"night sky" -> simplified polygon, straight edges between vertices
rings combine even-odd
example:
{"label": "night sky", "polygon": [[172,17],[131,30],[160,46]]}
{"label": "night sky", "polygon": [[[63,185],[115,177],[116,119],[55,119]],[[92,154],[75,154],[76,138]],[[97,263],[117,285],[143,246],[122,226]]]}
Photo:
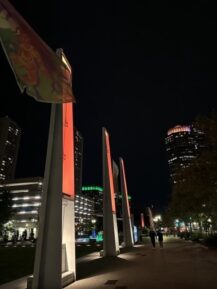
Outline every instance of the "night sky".
{"label": "night sky", "polygon": [[[217,60],[216,24],[217,14],[215,7],[205,1],[197,1],[196,5],[173,1],[140,1],[136,0],[128,1],[53,1],[50,9],[43,7],[43,1],[10,1],[36,31],[53,50],[62,47],[73,68],[73,88],[77,103],[75,107],[75,125],[84,137],[83,184],[102,185],[101,142],[101,129],[104,125],[109,131],[113,158],[117,161],[119,156],[124,157],[129,192],[132,196],[134,208],[138,211],[151,204],[157,209],[162,209],[167,203],[170,191],[164,139],[169,128],[178,124],[190,124],[198,114],[207,114],[217,108],[216,85],[217,72],[216,68]],[[16,177],[43,176],[50,111],[50,105],[38,103],[29,96],[21,94],[1,48],[0,55],[1,99],[0,111],[1,115],[7,114],[21,126],[23,131]]]}

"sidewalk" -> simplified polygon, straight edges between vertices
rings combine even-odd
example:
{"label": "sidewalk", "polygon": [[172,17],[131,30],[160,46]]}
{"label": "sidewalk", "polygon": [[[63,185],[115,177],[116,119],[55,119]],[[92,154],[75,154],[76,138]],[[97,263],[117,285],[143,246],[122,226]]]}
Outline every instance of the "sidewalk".
{"label": "sidewalk", "polygon": [[19,279],[17,279],[13,281],[0,285],[0,289],[26,289],[27,281],[27,277],[29,276],[24,276],[26,277],[23,277]]}
{"label": "sidewalk", "polygon": [[89,259],[78,264],[77,269],[77,281],[65,288],[70,289],[141,289],[203,289],[207,288],[212,289],[217,289],[217,252],[213,253],[208,250],[203,246],[175,238],[165,238],[164,248],[160,248],[157,243],[156,248],[152,248],[150,243],[143,245],[138,245],[126,253],[122,253],[116,258],[100,258],[95,253],[88,257]]}
{"label": "sidewalk", "polygon": [[[152,248],[150,243],[143,245],[137,245],[129,251],[123,252],[117,257],[103,258],[99,256],[99,253],[93,253],[81,258],[77,259],[77,281],[64,288],[69,289],[142,289],[203,289],[207,288],[212,289],[217,289],[217,252],[208,250],[203,246],[191,242],[187,242],[176,238],[165,238],[164,248],[160,248],[158,244],[156,248]],[[0,289],[26,289],[26,278],[23,278],[0,286]]]}

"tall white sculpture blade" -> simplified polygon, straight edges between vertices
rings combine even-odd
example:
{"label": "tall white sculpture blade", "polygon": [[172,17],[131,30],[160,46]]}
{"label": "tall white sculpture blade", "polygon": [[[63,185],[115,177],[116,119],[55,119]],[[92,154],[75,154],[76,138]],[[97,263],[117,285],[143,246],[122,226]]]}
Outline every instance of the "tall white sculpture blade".
{"label": "tall white sculpture blade", "polygon": [[114,185],[112,167],[111,153],[110,148],[109,134],[104,127],[102,130],[102,136],[103,158],[103,236],[104,240],[103,245],[103,256],[116,256],[119,252],[119,244],[116,211],[115,200]]}
{"label": "tall white sculpture blade", "polygon": [[129,203],[127,186],[125,169],[124,162],[122,158],[120,158],[120,176],[121,182],[122,202],[122,206],[123,220],[123,224],[124,242],[126,247],[132,247],[134,242],[133,239],[133,232],[132,227],[130,210]]}

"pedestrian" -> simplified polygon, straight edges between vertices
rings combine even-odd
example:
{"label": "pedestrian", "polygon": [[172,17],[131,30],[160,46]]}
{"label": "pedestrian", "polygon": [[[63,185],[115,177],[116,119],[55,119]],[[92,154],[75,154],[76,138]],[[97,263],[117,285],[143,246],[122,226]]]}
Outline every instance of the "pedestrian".
{"label": "pedestrian", "polygon": [[161,230],[158,230],[157,234],[160,247],[163,247],[163,234]]}
{"label": "pedestrian", "polygon": [[151,241],[152,244],[155,249],[155,243],[156,233],[152,228],[149,233],[149,234]]}

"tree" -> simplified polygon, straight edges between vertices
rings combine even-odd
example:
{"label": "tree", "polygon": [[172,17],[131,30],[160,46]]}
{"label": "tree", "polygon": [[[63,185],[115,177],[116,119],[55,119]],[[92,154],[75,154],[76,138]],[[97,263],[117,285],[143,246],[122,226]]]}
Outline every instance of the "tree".
{"label": "tree", "polygon": [[12,205],[12,201],[11,197],[9,193],[6,189],[3,189],[0,193],[0,231],[2,231],[3,225],[8,221],[9,221],[13,213]]}
{"label": "tree", "polygon": [[197,117],[193,125],[197,129],[204,132],[204,148],[199,156],[193,160],[190,166],[180,169],[177,173],[176,183],[173,185],[170,206],[171,213],[174,217],[178,217],[189,222],[192,219],[201,223],[210,217],[214,220],[213,221],[217,219],[217,113],[212,113],[211,117]]}

